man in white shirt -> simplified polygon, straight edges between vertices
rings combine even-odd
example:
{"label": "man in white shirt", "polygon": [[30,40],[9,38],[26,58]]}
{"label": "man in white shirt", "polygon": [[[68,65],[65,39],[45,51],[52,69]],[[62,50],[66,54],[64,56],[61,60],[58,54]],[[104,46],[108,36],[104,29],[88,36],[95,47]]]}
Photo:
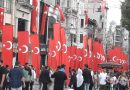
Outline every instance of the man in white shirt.
{"label": "man in white shirt", "polygon": [[105,68],[99,75],[99,83],[100,87],[99,90],[107,90],[106,85],[107,81],[106,83],[107,75]]}

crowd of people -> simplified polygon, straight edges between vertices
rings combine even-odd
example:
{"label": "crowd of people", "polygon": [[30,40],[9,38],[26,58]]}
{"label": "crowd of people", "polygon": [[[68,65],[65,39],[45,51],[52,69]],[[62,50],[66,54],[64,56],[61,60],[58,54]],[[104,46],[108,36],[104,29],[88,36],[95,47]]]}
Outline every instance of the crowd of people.
{"label": "crowd of people", "polygon": [[[116,72],[112,70],[106,71],[106,69],[103,69],[99,71],[95,72],[89,68],[87,64],[85,65],[83,70],[79,68],[77,69],[78,70],[69,68],[69,75],[68,77],[65,71],[65,66],[64,64],[60,66],[58,66],[56,70],[52,70],[50,67],[46,66],[42,66],[39,78],[38,77],[39,83],[39,89],[46,90],[52,90],[48,88],[53,85],[53,90],[64,90],[64,88],[69,88],[73,90],[129,90],[129,78],[126,73],[126,72]],[[27,63],[23,66],[18,62],[17,61],[14,67],[15,68],[9,69],[9,65],[3,66],[3,62],[4,61],[0,60],[0,90],[34,90],[33,87],[34,83],[36,79],[36,74],[35,70],[31,64]],[[69,84],[68,82],[69,80]]]}

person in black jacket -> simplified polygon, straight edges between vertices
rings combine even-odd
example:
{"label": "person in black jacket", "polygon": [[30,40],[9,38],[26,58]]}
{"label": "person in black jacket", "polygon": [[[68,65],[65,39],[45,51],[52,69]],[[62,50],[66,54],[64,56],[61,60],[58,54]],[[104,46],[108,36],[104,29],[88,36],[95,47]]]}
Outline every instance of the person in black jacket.
{"label": "person in black jacket", "polygon": [[76,90],[77,85],[75,84],[77,84],[76,77],[76,70],[74,68],[71,73],[70,80],[69,87],[74,89],[75,90]]}
{"label": "person in black jacket", "polygon": [[85,67],[83,71],[84,84],[84,90],[89,90],[89,88],[91,80],[91,73],[89,69],[88,70],[88,65],[86,64],[83,66]]}
{"label": "person in black jacket", "polygon": [[42,90],[48,90],[48,87],[47,86],[50,81],[49,73],[48,66],[44,66],[46,67],[42,70],[40,77],[41,82],[43,83],[43,87]]}
{"label": "person in black jacket", "polygon": [[54,90],[64,90],[65,79],[66,80],[67,80],[67,76],[65,72],[65,68],[64,70],[65,67],[66,66],[62,65],[59,70],[54,73],[51,77],[54,78]]}

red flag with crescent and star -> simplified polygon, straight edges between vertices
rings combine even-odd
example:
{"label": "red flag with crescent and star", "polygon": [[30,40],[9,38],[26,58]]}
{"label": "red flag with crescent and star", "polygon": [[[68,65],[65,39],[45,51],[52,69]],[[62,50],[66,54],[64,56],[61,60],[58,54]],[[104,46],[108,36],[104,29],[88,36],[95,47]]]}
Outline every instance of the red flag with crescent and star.
{"label": "red flag with crescent and star", "polygon": [[3,28],[4,18],[4,8],[0,7],[0,30],[4,29]]}
{"label": "red flag with crescent and star", "polygon": [[39,42],[39,38],[38,34],[33,34],[35,35],[30,35],[31,49],[31,60],[32,64],[36,70],[37,76],[38,78],[40,74],[40,53]]}
{"label": "red flag with crescent and star", "polygon": [[48,7],[45,3],[44,5],[42,18],[41,29],[41,34],[44,35],[45,31],[46,19],[47,19],[48,11]]}
{"label": "red flag with crescent and star", "polygon": [[57,62],[57,66],[61,65],[61,61],[62,62],[60,58],[61,58],[60,54],[61,56],[61,38],[60,40],[61,35],[60,32],[61,34],[60,29],[61,27],[59,22],[57,22],[53,24],[55,25],[53,26],[54,28],[54,46],[56,47],[54,47],[56,54],[55,58],[55,62]]}
{"label": "red flag with crescent and star", "polygon": [[10,68],[12,68],[12,64],[13,54],[13,26],[11,25],[4,25],[2,32],[2,54],[3,64],[5,65],[9,65]]}
{"label": "red flag with crescent and star", "polygon": [[18,32],[18,60],[22,66],[23,65],[26,63],[28,63],[29,59],[29,52],[28,48],[29,42],[29,33],[26,31],[22,31]]}
{"label": "red flag with crescent and star", "polygon": [[31,23],[32,29],[31,27],[32,31],[32,32],[37,33],[37,19],[38,13],[37,9],[38,1],[37,0],[33,0],[32,4],[33,4],[34,7],[32,11],[32,18],[31,16],[32,20]]}

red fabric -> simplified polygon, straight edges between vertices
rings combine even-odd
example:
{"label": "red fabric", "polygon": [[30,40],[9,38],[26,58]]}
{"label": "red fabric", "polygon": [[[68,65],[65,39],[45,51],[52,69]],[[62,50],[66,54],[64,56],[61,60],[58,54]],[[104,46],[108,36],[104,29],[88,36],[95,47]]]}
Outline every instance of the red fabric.
{"label": "red fabric", "polygon": [[61,61],[62,59],[62,64],[66,64],[67,58],[67,51],[66,38],[66,34],[64,28],[62,27],[60,31],[61,31],[61,40],[62,48],[61,46],[62,53],[61,57],[62,55]]}
{"label": "red fabric", "polygon": [[45,34],[45,30],[46,20],[48,12],[48,8],[46,4],[44,4],[43,13],[42,17],[41,30],[41,34],[44,35]]}
{"label": "red fabric", "polygon": [[87,45],[87,38],[86,34],[83,38],[83,65],[88,64],[87,59],[88,54]]}
{"label": "red fabric", "polygon": [[92,38],[89,38],[88,41],[88,46],[89,50],[92,50]]}
{"label": "red fabric", "polygon": [[28,57],[29,59],[28,55],[29,56],[28,50],[29,40],[29,35],[27,31],[21,31],[19,32],[18,33],[18,59],[21,64],[22,65],[23,65],[28,62]]}
{"label": "red fabric", "polygon": [[57,8],[59,11],[60,15],[60,19],[61,21],[65,21],[65,17],[63,12],[60,6],[58,4],[54,7]]}
{"label": "red fabric", "polygon": [[71,69],[74,69],[75,68],[75,64],[77,57],[76,53],[77,47],[75,46],[71,46],[70,49],[70,57],[71,57],[70,61],[70,65]]}
{"label": "red fabric", "polygon": [[33,5],[34,7],[32,11],[32,17],[31,21],[32,19],[31,23],[32,29],[31,27],[32,31],[32,32],[37,33],[37,13],[38,15],[37,8],[37,0],[33,0]]}
{"label": "red fabric", "polygon": [[1,8],[0,6],[0,30],[4,29],[3,28],[4,18],[4,8]]}
{"label": "red fabric", "polygon": [[104,1],[101,1],[101,10],[104,14],[106,10],[106,1],[102,0]]}
{"label": "red fabric", "polygon": [[9,65],[10,69],[12,66],[13,52],[13,46],[12,48],[13,38],[13,26],[9,25],[5,25],[3,28],[2,35],[2,54],[3,64],[5,65]]}
{"label": "red fabric", "polygon": [[31,55],[32,64],[36,70],[37,76],[38,78],[40,74],[40,55],[39,42],[39,38],[38,34],[33,34],[35,35],[30,35],[31,49],[32,50]]}
{"label": "red fabric", "polygon": [[49,67],[55,70],[57,67],[57,63],[55,57],[56,59],[56,53],[55,49],[54,40],[50,39],[49,40],[49,44],[48,57],[48,66],[51,66]]}
{"label": "red fabric", "polygon": [[60,36],[61,38],[60,34],[60,30],[61,26],[60,28],[60,23],[55,23],[54,26],[54,44],[55,48],[54,48],[56,52],[55,62],[56,61],[57,62],[57,66],[61,65],[62,60],[61,62],[61,55],[60,57],[61,53],[61,43]]}
{"label": "red fabric", "polygon": [[88,15],[86,15],[85,20],[85,24],[88,25]]}

